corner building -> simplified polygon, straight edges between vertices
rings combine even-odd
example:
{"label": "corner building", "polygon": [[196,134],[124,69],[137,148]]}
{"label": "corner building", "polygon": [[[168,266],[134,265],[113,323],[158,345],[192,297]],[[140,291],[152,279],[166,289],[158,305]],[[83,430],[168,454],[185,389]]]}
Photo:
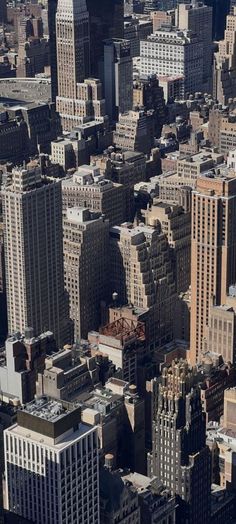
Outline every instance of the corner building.
{"label": "corner building", "polygon": [[23,410],[18,412],[17,423],[6,430],[4,435],[5,443],[6,493],[9,510],[38,524],[99,524],[100,520],[99,513],[98,447],[96,427],[81,423],[80,408],[74,408],[71,404],[59,402],[46,397],[41,397],[29,403]]}

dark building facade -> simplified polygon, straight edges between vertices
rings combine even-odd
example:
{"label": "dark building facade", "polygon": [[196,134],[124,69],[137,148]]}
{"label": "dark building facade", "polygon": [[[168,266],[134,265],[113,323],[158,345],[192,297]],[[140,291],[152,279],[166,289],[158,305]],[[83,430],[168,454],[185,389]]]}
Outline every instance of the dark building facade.
{"label": "dark building facade", "polygon": [[56,101],[56,97],[58,93],[58,87],[57,82],[58,84],[57,71],[57,56],[56,33],[56,16],[57,6],[58,0],[50,0],[48,3],[48,19],[49,41],[50,56],[51,78],[51,93],[52,101],[54,102]]}
{"label": "dark building facade", "polygon": [[156,381],[156,392],[154,387],[153,408],[153,448],[150,463],[150,473],[155,475],[170,490],[172,495],[177,495],[179,505],[177,520],[178,524],[209,524],[210,520],[211,482],[211,462],[209,450],[206,444],[206,428],[205,415],[202,410],[200,391],[199,387],[195,385],[196,375],[193,370],[189,368],[187,361],[181,360],[178,362],[174,361],[169,368],[164,368],[159,385]]}
{"label": "dark building facade", "polygon": [[91,75],[98,78],[102,78],[103,68],[104,40],[112,38],[124,38],[124,0],[102,0],[98,1],[92,0],[87,0],[87,8],[89,12],[90,24],[90,38],[91,60]]}
{"label": "dark building facade", "polygon": [[224,37],[224,33],[226,21],[226,17],[230,10],[231,4],[230,0],[205,0],[205,4],[213,7],[213,37],[215,40],[219,40],[223,38]]}

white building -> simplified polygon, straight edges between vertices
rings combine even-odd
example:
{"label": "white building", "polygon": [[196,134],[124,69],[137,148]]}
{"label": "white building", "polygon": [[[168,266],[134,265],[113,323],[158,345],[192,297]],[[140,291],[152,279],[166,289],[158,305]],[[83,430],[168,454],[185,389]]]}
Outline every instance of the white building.
{"label": "white building", "polygon": [[198,36],[191,31],[181,31],[175,28],[166,27],[162,28],[151,35],[145,41],[141,41],[141,47],[140,51],[141,57],[141,75],[148,75],[155,74],[158,76],[184,77],[184,83],[183,98],[188,93],[194,93],[202,90],[203,84],[203,45]]}
{"label": "white building", "polygon": [[38,524],[99,524],[99,503],[98,450],[97,431],[95,427],[82,423],[80,417],[80,408],[44,397],[40,398],[29,403],[23,410],[18,412],[17,423],[5,431],[4,437],[5,445],[6,497],[8,509]]}

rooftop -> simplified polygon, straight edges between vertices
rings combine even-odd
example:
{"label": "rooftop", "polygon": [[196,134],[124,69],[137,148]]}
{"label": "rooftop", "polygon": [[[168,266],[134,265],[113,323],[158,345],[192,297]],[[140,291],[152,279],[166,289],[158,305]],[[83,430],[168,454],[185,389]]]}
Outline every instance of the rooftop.
{"label": "rooftop", "polygon": [[21,410],[32,415],[51,422],[55,422],[63,417],[71,411],[67,408],[60,402],[47,397],[41,397],[38,399],[36,399],[29,403]]}
{"label": "rooftop", "polygon": [[4,104],[5,107],[14,106],[16,105],[23,106],[33,103],[37,100],[37,103],[46,103],[50,101],[51,97],[51,83],[49,79],[25,78],[9,78],[7,79],[0,79],[0,104]]}
{"label": "rooftop", "polygon": [[92,187],[98,191],[102,192],[112,188],[118,185],[107,179],[101,174],[99,169],[95,166],[82,166],[71,176],[67,177],[63,180],[62,185],[63,189],[68,189],[76,187],[85,187],[87,188]]}

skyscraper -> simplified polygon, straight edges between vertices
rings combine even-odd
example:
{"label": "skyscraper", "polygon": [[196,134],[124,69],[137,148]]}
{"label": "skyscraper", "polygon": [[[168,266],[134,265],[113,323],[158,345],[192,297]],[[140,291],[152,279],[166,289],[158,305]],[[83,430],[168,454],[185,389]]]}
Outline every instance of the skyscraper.
{"label": "skyscraper", "polygon": [[91,51],[90,55],[91,61],[91,75],[103,79],[103,66],[104,44],[104,40],[115,38],[124,38],[124,0],[86,0],[89,14],[90,30],[90,47]]}
{"label": "skyscraper", "polygon": [[7,4],[6,0],[0,0],[0,24],[1,24],[7,21]]}
{"label": "skyscraper", "polygon": [[159,480],[170,490],[172,495],[177,495],[179,505],[177,519],[177,523],[209,524],[210,520],[211,469],[210,452],[206,444],[206,428],[205,415],[202,410],[200,388],[195,385],[195,375],[194,370],[189,368],[186,361],[175,362],[168,368],[164,368],[159,385],[154,379],[153,408],[153,448],[150,463],[150,473],[157,476]]}
{"label": "skyscraper", "polygon": [[75,100],[77,99],[77,83],[83,82],[89,75],[90,69],[90,47],[89,24],[89,15],[86,4],[86,0],[58,0],[58,4],[56,16],[57,61],[58,71],[58,86],[57,109],[61,115],[62,125],[65,130],[71,128],[71,121],[75,120],[76,114]]}
{"label": "skyscraper", "polygon": [[203,82],[204,92],[211,92],[212,86],[212,72],[213,56],[212,33],[212,21],[213,17],[212,8],[203,4],[205,3],[194,0],[189,4],[180,3],[177,8],[176,13],[176,27],[182,30],[190,30],[197,34],[203,45],[203,53],[204,57],[203,64]]}
{"label": "skyscraper", "polygon": [[191,330],[190,359],[193,364],[199,360],[203,347],[203,340],[208,322],[210,309],[213,299],[215,305],[225,304],[229,286],[236,282],[236,230],[235,226],[236,218],[236,178],[229,174],[208,177],[204,175],[197,180],[196,188],[192,193],[192,238],[191,261]]}
{"label": "skyscraper", "polygon": [[2,191],[4,228],[5,234],[4,242],[6,275],[6,284],[8,315],[8,330],[9,334],[16,332],[24,333],[25,327],[33,327],[35,337],[47,330],[53,332],[57,342],[61,346],[70,341],[70,325],[67,299],[64,291],[63,272],[62,217],[61,183],[57,180],[51,181],[42,178],[40,168],[33,168],[29,170],[14,168],[12,175],[12,179],[9,185],[5,186]]}
{"label": "skyscraper", "polygon": [[106,111],[111,121],[117,121],[119,114],[131,110],[133,106],[133,65],[129,40],[114,39],[104,41],[104,82],[106,106]]}
{"label": "skyscraper", "polygon": [[214,40],[218,40],[222,38],[224,33],[225,27],[225,23],[226,17],[230,10],[230,0],[204,0],[204,3],[209,6],[212,6],[213,10],[213,38]]}
{"label": "skyscraper", "polygon": [[3,224],[0,218],[0,316],[1,320],[0,327],[0,343],[4,341],[6,337],[7,333],[7,315],[6,294],[5,271],[4,250],[4,233]]}
{"label": "skyscraper", "polygon": [[99,213],[91,213],[88,209],[80,208],[69,208],[63,225],[64,235],[64,253],[65,275],[65,284],[69,295],[70,307],[70,315],[74,322],[74,332],[75,340],[87,337],[89,331],[99,328],[101,320],[100,308],[102,300],[106,301],[108,299],[109,285],[108,271],[109,271],[108,259],[109,251],[109,221],[104,219]]}
{"label": "skyscraper", "polygon": [[48,22],[49,40],[50,56],[51,78],[51,91],[52,101],[55,102],[58,91],[57,65],[57,53],[56,30],[56,15],[58,0],[49,0],[47,7],[48,11]]}
{"label": "skyscraper", "polygon": [[76,524],[99,524],[98,461],[98,445],[96,428],[87,424],[81,423],[80,408],[72,405],[67,402],[52,400],[44,396],[37,399],[26,405],[17,415],[17,423],[5,431],[6,496],[8,507],[11,511],[38,524],[46,523],[51,524],[66,524],[76,522]]}

